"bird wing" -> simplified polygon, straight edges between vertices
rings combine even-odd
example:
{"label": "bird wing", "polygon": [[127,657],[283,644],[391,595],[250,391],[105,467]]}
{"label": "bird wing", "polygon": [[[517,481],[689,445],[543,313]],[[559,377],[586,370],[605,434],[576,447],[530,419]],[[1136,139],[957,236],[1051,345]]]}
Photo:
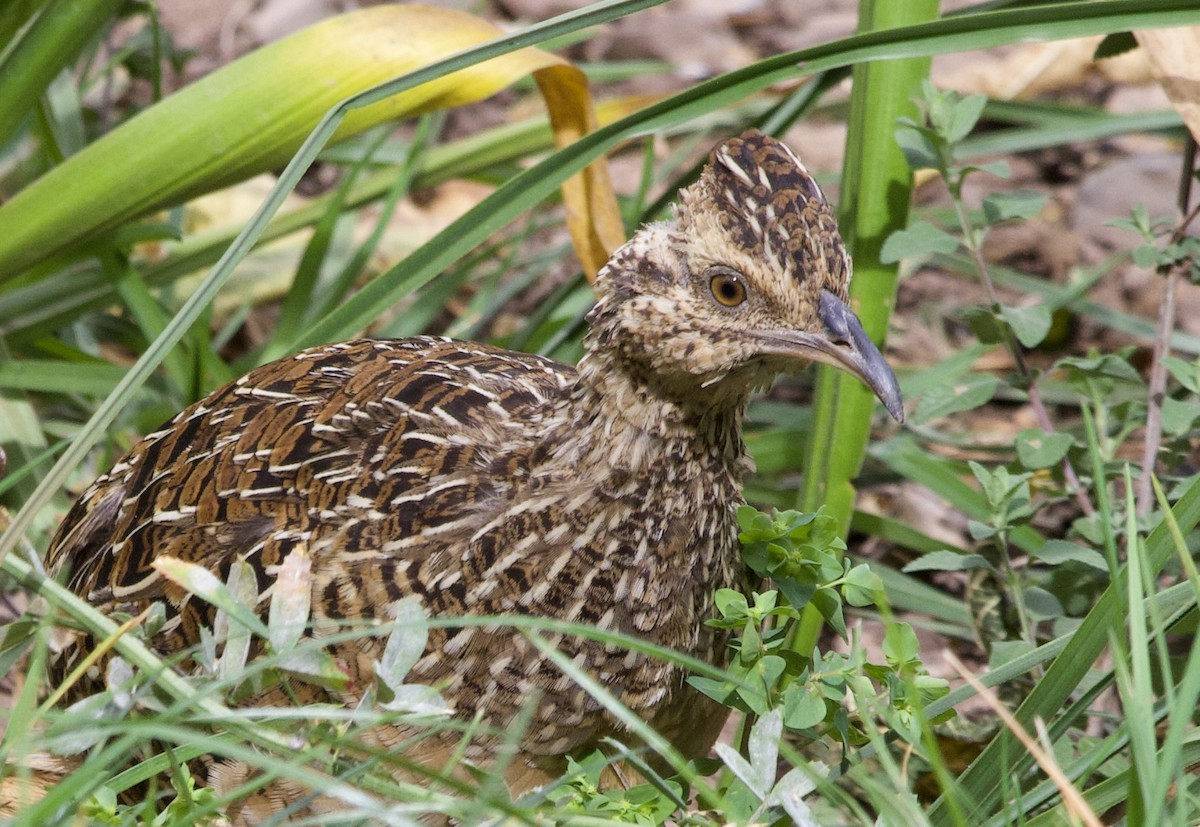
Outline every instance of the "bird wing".
{"label": "bird wing", "polygon": [[[258,575],[259,593],[265,596],[279,564],[293,549],[307,549],[317,571],[341,568],[355,551],[421,561],[439,550],[436,534],[498,495],[503,473],[531,438],[547,401],[567,391],[574,369],[543,359],[440,338],[419,337],[405,340],[360,340],[308,350],[259,368],[190,407],[145,439],[87,490],[71,510],[52,542],[47,562],[55,572],[66,572],[70,588],[104,611],[133,611],[162,598],[183,623],[163,647],[169,652],[198,642],[200,624],[211,623],[213,613],[160,575],[153,562],[168,555],[209,568],[224,580],[234,559],[247,559]],[[336,616],[371,609],[366,591],[340,607],[332,590],[328,612]]]}

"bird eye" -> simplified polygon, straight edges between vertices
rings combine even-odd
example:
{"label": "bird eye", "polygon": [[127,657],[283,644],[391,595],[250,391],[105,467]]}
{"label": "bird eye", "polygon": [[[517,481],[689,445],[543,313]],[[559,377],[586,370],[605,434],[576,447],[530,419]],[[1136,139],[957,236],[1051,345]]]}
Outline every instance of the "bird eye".
{"label": "bird eye", "polygon": [[713,296],[722,305],[728,307],[735,307],[745,302],[747,298],[747,293],[745,285],[742,280],[737,274],[722,270],[711,277],[709,285]]}

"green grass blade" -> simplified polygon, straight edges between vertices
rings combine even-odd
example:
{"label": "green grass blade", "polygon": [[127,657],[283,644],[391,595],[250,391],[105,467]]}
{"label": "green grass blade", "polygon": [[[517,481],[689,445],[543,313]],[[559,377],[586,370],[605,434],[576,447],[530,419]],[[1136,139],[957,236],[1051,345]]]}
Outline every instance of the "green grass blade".
{"label": "green grass blade", "polygon": [[124,0],[49,0],[10,48],[4,51],[0,67],[0,146],[4,145],[15,133],[55,76],[72,62],[86,43],[95,37],[122,4]]}
{"label": "green grass blade", "polygon": [[[1049,721],[1062,709],[1108,641],[1111,633],[1122,630],[1125,615],[1124,590],[1116,583],[1109,586],[1088,613],[1066,646],[1016,712],[1017,719],[1028,729],[1036,717]],[[979,818],[994,812],[1006,780],[1021,776],[1033,762],[1010,732],[1002,730],[959,778],[960,802],[969,803]],[[1158,572],[1175,550],[1170,528],[1164,523],[1155,528],[1145,540],[1143,561],[1148,572]],[[1200,477],[1189,485],[1171,511],[1173,520],[1183,532],[1191,531],[1200,521]],[[939,799],[930,810],[930,823],[941,826],[952,824],[945,799]]]}

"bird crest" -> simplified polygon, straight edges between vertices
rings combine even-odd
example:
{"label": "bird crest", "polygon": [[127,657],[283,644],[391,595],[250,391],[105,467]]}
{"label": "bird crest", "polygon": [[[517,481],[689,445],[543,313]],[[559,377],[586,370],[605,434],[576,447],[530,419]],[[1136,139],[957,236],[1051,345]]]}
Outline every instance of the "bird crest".
{"label": "bird crest", "polygon": [[851,268],[832,210],[819,186],[796,155],[784,144],[762,133],[751,130],[716,147],[709,158],[711,162],[702,179],[702,186],[715,201],[722,228],[737,245],[751,254],[776,263],[781,271],[801,284],[814,275],[824,280],[821,286],[845,300]]}

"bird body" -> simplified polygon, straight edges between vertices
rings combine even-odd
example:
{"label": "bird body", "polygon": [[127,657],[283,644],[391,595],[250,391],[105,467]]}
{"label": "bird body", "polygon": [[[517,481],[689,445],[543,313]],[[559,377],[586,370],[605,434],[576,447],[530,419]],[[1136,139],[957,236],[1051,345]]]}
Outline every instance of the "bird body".
{"label": "bird body", "polygon": [[[107,612],[136,611],[157,600],[168,606],[168,621],[153,643],[166,655],[196,646],[216,610],[163,577],[153,563],[165,555],[201,565],[224,578],[235,560],[246,560],[256,573],[263,611],[283,561],[297,550],[311,559],[311,633],[318,638],[355,623],[387,622],[396,600],[415,595],[430,616],[529,615],[583,623],[647,640],[721,665],[725,641],[707,625],[715,589],[742,585],[735,517],[749,463],[740,434],[749,393],[782,372],[823,360],[861,376],[898,416],[901,404],[894,377],[846,305],[849,263],[824,196],[789,149],[764,135],[749,133],[719,146],[698,183],[683,191],[675,220],[646,226],[617,253],[598,277],[585,354],[577,368],[529,355],[446,339],[362,340],[314,348],[259,368],[188,408],[136,446],[78,500],[53,541],[49,561],[75,592]],[[464,720],[479,714],[500,731],[514,724],[526,704],[537,704],[508,779],[515,792],[551,779],[565,767],[565,757],[622,731],[599,702],[562,673],[525,635],[509,627],[436,627],[407,680],[434,685]],[[611,643],[547,632],[552,644],[690,756],[706,753],[725,715],[686,684],[680,667]],[[339,700],[353,705],[370,683],[384,642],[366,635],[330,645],[351,680]],[[485,766],[496,749],[497,737],[480,734],[465,757]],[[383,747],[399,744],[407,733],[383,729],[372,735]]]}
{"label": "bird body", "polygon": [[[599,396],[621,395],[606,370],[577,370],[545,359],[447,339],[420,337],[403,340],[363,340],[319,347],[257,369],[193,406],[150,435],[82,497],[63,525],[74,527],[55,547],[75,561],[67,583],[104,611],[134,614],[154,599],[167,601],[173,611],[155,642],[163,652],[182,652],[214,624],[215,609],[162,576],[152,563],[164,555],[204,566],[225,578],[236,558],[252,564],[264,604],[285,557],[300,549],[311,558],[312,620],[317,633],[342,631],[346,624],[386,620],[395,600],[416,595],[431,616],[526,614],[601,626],[714,661],[722,656],[706,626],[713,589],[738,585],[735,509],[746,464],[730,423],[687,426],[687,412],[664,400],[634,400],[600,430],[588,426]],[[524,744],[532,755],[562,756],[603,730],[601,706],[557,671],[518,631],[505,632],[434,628],[428,650],[408,680],[435,685],[466,715],[485,708],[497,728],[507,726],[535,693],[542,700]],[[570,657],[578,656],[635,711],[652,711],[673,693],[689,693],[678,670],[654,658],[570,636],[558,636],[557,645]],[[338,648],[354,687],[368,686],[384,642],[366,635]],[[716,508],[697,515],[694,504],[712,499]]]}

